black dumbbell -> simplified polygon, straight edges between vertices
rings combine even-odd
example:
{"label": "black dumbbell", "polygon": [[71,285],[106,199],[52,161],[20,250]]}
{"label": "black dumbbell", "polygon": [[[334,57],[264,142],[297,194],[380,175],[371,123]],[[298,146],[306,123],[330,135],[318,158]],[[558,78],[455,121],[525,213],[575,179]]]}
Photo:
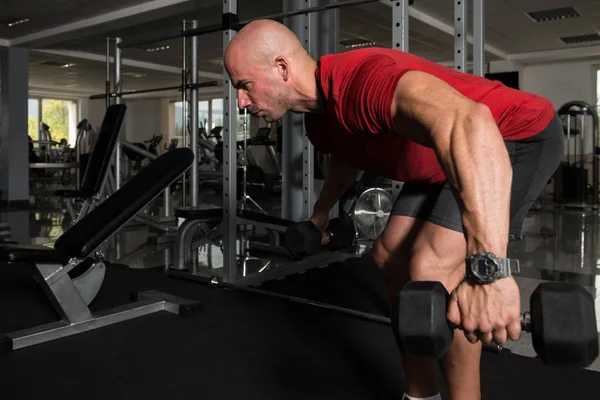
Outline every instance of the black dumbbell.
{"label": "black dumbbell", "polygon": [[[291,255],[295,257],[301,257],[315,254],[323,248],[322,244],[323,234],[312,222],[308,220],[291,225],[286,230],[284,236],[284,246],[289,250]],[[351,246],[354,239],[354,229],[352,221],[348,215],[344,213],[339,218],[335,218],[330,221],[327,230],[328,242],[325,247],[331,251],[339,250]]]}
{"label": "black dumbbell", "polygon": [[[582,367],[589,366],[599,355],[599,347],[593,296],[580,285],[555,282],[544,282],[537,287],[530,298],[530,311],[521,316],[521,330],[532,333],[533,348],[544,363],[551,366],[565,366]],[[407,355],[441,358],[447,351],[452,343],[455,327],[450,324],[446,318],[449,295],[444,286],[438,282],[408,282],[398,294],[396,308],[392,315],[393,330],[400,348]]]}

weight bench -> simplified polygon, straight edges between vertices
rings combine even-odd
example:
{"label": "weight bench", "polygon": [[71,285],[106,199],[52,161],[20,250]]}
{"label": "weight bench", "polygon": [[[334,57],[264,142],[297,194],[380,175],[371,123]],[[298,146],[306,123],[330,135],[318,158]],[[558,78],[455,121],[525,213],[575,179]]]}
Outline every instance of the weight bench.
{"label": "weight bench", "polygon": [[[76,223],[92,210],[101,202],[105,192],[106,181],[119,135],[126,110],[126,105],[112,105],[107,108],[98,136],[97,140],[89,159],[81,184],[80,190],[59,190],[54,193],[64,199],[68,211],[73,223]],[[73,208],[72,201],[77,200],[84,201],[78,214]]]}
{"label": "weight bench", "polygon": [[[138,293],[136,302],[93,314],[88,307],[99,290],[104,277],[104,268],[99,251],[100,246],[191,166],[193,154],[189,148],[181,148],[164,154],[154,161],[57,239],[53,248],[33,245],[0,245],[0,263],[23,263],[35,266],[35,276],[53,306],[61,317],[61,321],[0,336],[0,353],[38,344],[154,313],[164,311],[185,316],[191,311],[198,308],[198,303],[153,291]],[[83,267],[84,271],[76,278],[71,277],[73,270]],[[95,256],[100,262],[89,263],[85,260]]]}

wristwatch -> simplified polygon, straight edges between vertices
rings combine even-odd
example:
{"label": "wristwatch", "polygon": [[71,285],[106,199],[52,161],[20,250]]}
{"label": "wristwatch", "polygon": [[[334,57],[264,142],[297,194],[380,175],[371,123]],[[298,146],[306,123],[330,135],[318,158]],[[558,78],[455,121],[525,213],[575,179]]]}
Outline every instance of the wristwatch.
{"label": "wristwatch", "polygon": [[480,252],[470,257],[466,258],[466,277],[473,279],[480,284],[489,284],[506,277],[510,276],[514,273],[520,272],[520,268],[519,261],[515,259],[500,258],[489,252]]}

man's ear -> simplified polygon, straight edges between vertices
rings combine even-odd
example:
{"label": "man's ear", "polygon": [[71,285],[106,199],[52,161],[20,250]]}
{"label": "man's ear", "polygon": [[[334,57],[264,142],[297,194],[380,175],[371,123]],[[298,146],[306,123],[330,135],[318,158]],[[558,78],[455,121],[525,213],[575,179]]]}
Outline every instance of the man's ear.
{"label": "man's ear", "polygon": [[277,56],[275,60],[275,65],[277,69],[278,72],[285,82],[286,81],[290,78],[290,65],[289,61],[286,57],[282,56]]}

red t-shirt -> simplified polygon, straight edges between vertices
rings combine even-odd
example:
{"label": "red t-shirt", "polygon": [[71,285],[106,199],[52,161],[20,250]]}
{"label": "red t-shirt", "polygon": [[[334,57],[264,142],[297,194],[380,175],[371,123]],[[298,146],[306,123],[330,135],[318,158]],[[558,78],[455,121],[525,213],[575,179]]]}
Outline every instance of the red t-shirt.
{"label": "red t-shirt", "polygon": [[393,123],[390,110],[396,86],[403,74],[411,70],[423,71],[440,78],[469,99],[486,105],[492,113],[505,140],[516,140],[532,136],[544,130],[554,116],[553,105],[547,100],[535,95],[509,88],[499,82],[485,79],[475,75],[462,73],[408,53],[397,50],[384,48],[367,48],[321,57],[315,74],[318,88],[326,109],[325,114],[305,114],[305,127],[308,138],[317,150],[334,155],[360,170],[369,171],[390,179],[406,182],[439,183],[446,180],[433,150],[406,139],[400,132],[393,133]]}

